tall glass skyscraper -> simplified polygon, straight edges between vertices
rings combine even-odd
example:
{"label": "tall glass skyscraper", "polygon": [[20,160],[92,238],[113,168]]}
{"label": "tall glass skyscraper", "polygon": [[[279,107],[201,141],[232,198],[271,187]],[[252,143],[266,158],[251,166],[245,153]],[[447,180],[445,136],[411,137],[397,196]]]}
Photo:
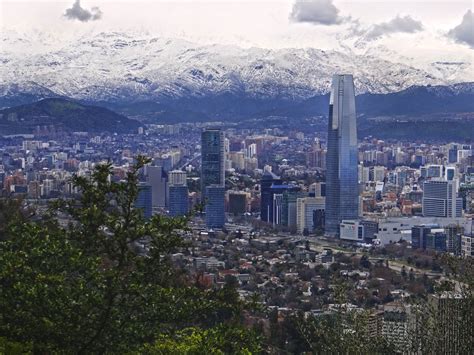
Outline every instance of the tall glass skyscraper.
{"label": "tall glass skyscraper", "polygon": [[224,133],[219,129],[206,129],[202,132],[201,141],[201,192],[205,198],[206,187],[212,185],[225,186],[225,163],[224,140]]}
{"label": "tall glass skyscraper", "polygon": [[219,129],[206,129],[202,132],[201,141],[201,189],[202,199],[205,204],[206,220],[206,224],[208,228],[222,228],[225,222],[225,160],[224,133]]}
{"label": "tall glass skyscraper", "polygon": [[206,205],[206,224],[207,228],[219,229],[223,227],[225,223],[225,190],[224,186],[216,185],[211,185],[206,187],[206,194],[207,198]]}
{"label": "tall glass skyscraper", "polygon": [[169,215],[174,217],[179,216],[185,216],[188,212],[188,197],[187,176],[186,172],[178,170],[174,170],[168,173],[169,179]]}
{"label": "tall glass skyscraper", "polygon": [[135,202],[135,208],[140,209],[142,209],[144,218],[149,219],[152,217],[152,186],[147,183],[139,183],[138,189],[138,194],[137,198]]}
{"label": "tall glass skyscraper", "polygon": [[282,185],[282,179],[269,171],[266,171],[263,175],[261,179],[260,185],[261,193],[261,220],[269,223],[273,223],[273,194],[276,192],[272,188],[273,185]]}
{"label": "tall glass skyscraper", "polygon": [[358,190],[358,152],[354,85],[352,75],[333,75],[330,98],[328,128],[326,167],[326,196],[325,229],[326,235],[339,236],[339,225],[342,220],[353,220],[358,218],[359,197]]}

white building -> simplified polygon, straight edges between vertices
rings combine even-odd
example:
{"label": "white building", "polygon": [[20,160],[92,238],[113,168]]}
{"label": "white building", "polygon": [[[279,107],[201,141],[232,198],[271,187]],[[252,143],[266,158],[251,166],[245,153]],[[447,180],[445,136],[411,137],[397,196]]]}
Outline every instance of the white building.
{"label": "white building", "polygon": [[472,220],[465,218],[454,218],[432,217],[396,217],[392,218],[381,218],[377,220],[378,224],[378,231],[375,236],[375,242],[382,246],[392,243],[395,243],[401,240],[411,242],[411,232],[413,226],[420,225],[439,225],[441,229],[451,225],[456,225],[461,227],[465,230],[471,230]]}
{"label": "white building", "polygon": [[378,182],[383,182],[385,178],[385,167],[383,166],[374,166],[373,169],[373,181]]}
{"label": "white building", "polygon": [[368,167],[364,167],[364,166],[360,164],[358,167],[358,172],[359,176],[358,177],[359,183],[366,183],[370,181],[370,168]]}
{"label": "white building", "polygon": [[362,241],[363,239],[363,226],[359,224],[359,221],[355,220],[343,220],[340,225],[340,239],[345,240],[358,241]]}
{"label": "white building", "polygon": [[298,233],[303,233],[305,229],[308,231],[312,231],[314,228],[314,222],[315,214],[319,211],[320,213],[325,210],[325,197],[306,197],[304,198],[298,198],[296,203],[297,223],[297,229]]}

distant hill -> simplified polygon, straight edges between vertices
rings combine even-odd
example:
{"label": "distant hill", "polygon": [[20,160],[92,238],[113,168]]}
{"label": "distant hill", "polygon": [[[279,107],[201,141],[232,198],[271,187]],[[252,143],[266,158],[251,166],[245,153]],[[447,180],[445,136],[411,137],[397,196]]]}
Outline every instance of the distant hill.
{"label": "distant hill", "polygon": [[139,127],[139,122],[128,118],[124,115],[118,114],[106,108],[81,104],[71,100],[60,98],[48,98],[33,103],[11,107],[6,109],[0,110],[0,134],[32,133],[37,126],[54,126],[56,130],[69,131],[103,132],[104,131],[122,133],[134,131]]}
{"label": "distant hill", "polygon": [[[243,93],[230,92],[218,95],[208,94],[197,97],[192,95],[165,97],[155,101],[132,101],[107,101],[97,100],[78,103],[72,99],[56,98],[45,99],[36,103],[0,110],[0,134],[31,132],[38,125],[56,125],[66,130],[127,132],[138,127],[138,122],[126,117],[139,117],[140,121],[151,123],[166,123],[220,121],[259,128],[271,123],[295,128],[308,129],[307,122],[308,118],[315,125],[311,129],[325,132],[329,101],[329,94],[318,95],[305,99],[282,97],[268,97]],[[401,91],[385,94],[366,93],[356,96],[356,105],[360,136],[371,135],[383,138],[408,139],[415,138],[432,140],[455,139],[474,140],[474,83],[463,83],[447,86],[414,86]],[[12,98],[29,100],[26,96],[3,96],[3,105],[11,105]],[[41,94],[50,95],[42,90]]]}
{"label": "distant hill", "polygon": [[[275,116],[298,120],[305,117],[324,116],[328,115],[329,94],[315,96],[302,100],[297,98],[279,97],[273,98],[242,93],[234,93],[230,93],[216,95],[210,94],[199,97],[187,96],[162,98],[156,101],[139,101],[133,102],[119,101],[111,102],[103,101],[98,104],[130,116],[137,115],[147,119],[151,122],[188,122],[217,120],[231,122],[238,122],[244,119],[263,118]],[[358,115],[366,118],[382,116],[390,117],[401,116],[413,116],[437,114],[474,112],[474,83],[463,83],[449,86],[414,86],[398,92],[383,94],[366,93],[356,96],[356,110]]]}
{"label": "distant hill", "polygon": [[399,121],[395,120],[381,121],[377,121],[371,120],[359,123],[358,128],[358,136],[361,138],[371,136],[383,139],[394,139],[404,141],[447,141],[470,142],[474,141],[474,119],[459,119],[453,120],[439,119],[428,121],[419,120],[417,121]]}

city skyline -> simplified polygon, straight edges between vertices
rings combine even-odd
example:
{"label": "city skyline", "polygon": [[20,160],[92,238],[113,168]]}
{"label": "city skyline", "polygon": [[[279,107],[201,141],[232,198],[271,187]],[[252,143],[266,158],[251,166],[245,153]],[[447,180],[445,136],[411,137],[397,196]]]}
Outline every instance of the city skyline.
{"label": "city skyline", "polygon": [[137,0],[0,0],[0,351],[19,353],[296,354],[473,353],[472,332],[474,291],[474,18],[471,1],[319,0]]}

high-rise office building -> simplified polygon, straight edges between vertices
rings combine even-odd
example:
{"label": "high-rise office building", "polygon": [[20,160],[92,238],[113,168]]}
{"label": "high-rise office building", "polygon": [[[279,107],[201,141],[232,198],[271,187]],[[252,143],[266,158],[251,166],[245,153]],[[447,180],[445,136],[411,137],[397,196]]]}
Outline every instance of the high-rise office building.
{"label": "high-rise office building", "polygon": [[188,211],[188,197],[187,176],[186,172],[177,170],[169,172],[169,212],[170,216],[184,216]]}
{"label": "high-rise office building", "polygon": [[307,197],[303,198],[297,198],[296,206],[297,224],[297,229],[298,233],[302,233],[306,232],[310,233],[317,229],[322,229],[323,225],[325,209],[325,197]]}
{"label": "high-rise office building", "polygon": [[272,184],[270,190],[271,188],[272,202],[272,214],[271,212],[272,219],[267,222],[272,222],[273,226],[280,225],[284,225],[283,218],[285,213],[284,208],[286,207],[284,203],[284,194],[288,191],[294,191],[299,189],[295,186],[290,184]]}
{"label": "high-rise office building", "polygon": [[201,141],[201,191],[205,199],[206,187],[213,185],[225,186],[225,162],[224,139],[224,134],[222,130],[218,129],[206,129],[202,132]]}
{"label": "high-rise office building", "polygon": [[165,208],[168,204],[168,195],[167,178],[167,174],[165,170],[162,166],[146,166],[147,179],[147,183],[151,186],[152,194],[152,206],[159,208]]}
{"label": "high-rise office building", "polygon": [[358,218],[359,205],[358,182],[358,153],[354,86],[352,75],[333,75],[329,111],[326,175],[326,195],[325,230],[327,235],[335,236],[339,235],[339,225],[342,220],[354,220]]}
{"label": "high-rise office building", "polygon": [[188,187],[185,185],[169,185],[169,215],[174,217],[179,216],[185,216],[188,212]]}
{"label": "high-rise office building", "polygon": [[143,216],[147,219],[151,218],[152,216],[152,187],[150,184],[146,183],[139,183],[138,188],[138,194],[137,198],[135,202],[135,208],[142,209],[143,213]]}
{"label": "high-rise office building", "polygon": [[423,196],[422,209],[424,217],[444,217],[453,218],[462,216],[462,198],[458,198],[457,187],[457,180],[430,180],[423,183]]}
{"label": "high-rise office building", "polygon": [[261,220],[269,223],[273,223],[273,194],[277,191],[271,187],[274,185],[282,185],[282,180],[277,176],[270,171],[266,171],[263,175],[261,179],[260,185],[261,195]]}
{"label": "high-rise office building", "polygon": [[205,207],[206,211],[206,226],[209,228],[222,228],[225,223],[225,190],[224,186],[216,185],[211,185],[206,187],[206,194],[207,198]]}
{"label": "high-rise office building", "polygon": [[297,213],[296,206],[298,198],[308,197],[306,193],[301,191],[296,187],[291,189],[287,189],[283,194],[282,222],[282,225],[288,227],[290,231],[296,230],[297,222]]}
{"label": "high-rise office building", "polygon": [[206,129],[202,132],[201,139],[201,189],[202,199],[205,204],[206,220],[206,224],[208,228],[222,228],[225,222],[225,142],[223,130],[218,129]]}

